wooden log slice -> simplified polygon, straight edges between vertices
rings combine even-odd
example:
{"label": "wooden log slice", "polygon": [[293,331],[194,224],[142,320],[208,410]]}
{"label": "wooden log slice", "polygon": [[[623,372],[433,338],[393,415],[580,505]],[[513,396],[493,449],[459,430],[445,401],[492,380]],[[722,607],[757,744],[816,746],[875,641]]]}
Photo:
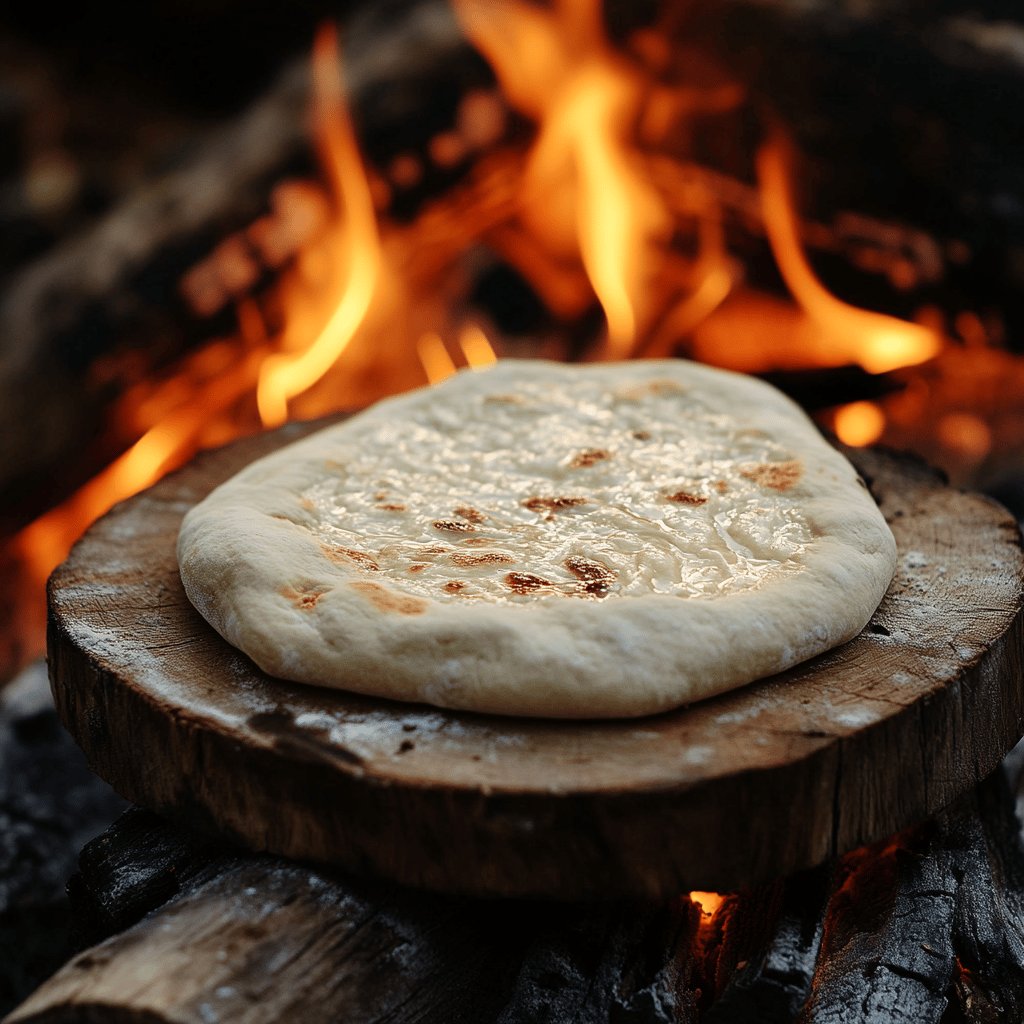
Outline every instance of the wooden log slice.
{"label": "wooden log slice", "polygon": [[953,490],[913,459],[872,451],[849,451],[895,531],[901,554],[899,573],[867,629],[853,641],[790,671],[679,711],[628,721],[539,721],[460,713],[295,685],[266,676],[211,629],[186,600],[178,575],[174,542],[182,515],[215,486],[252,460],[308,433],[313,425],[292,425],[205,455],[148,491],[120,505],[93,527],[51,579],[49,642],[52,682],[60,714],[97,772],[130,800],[250,846],[450,892],[567,898],[665,894],[688,889],[731,890],[807,867],[933,814],[991,771],[1023,731],[1024,561],[1018,528],[1004,509],[985,498]]}

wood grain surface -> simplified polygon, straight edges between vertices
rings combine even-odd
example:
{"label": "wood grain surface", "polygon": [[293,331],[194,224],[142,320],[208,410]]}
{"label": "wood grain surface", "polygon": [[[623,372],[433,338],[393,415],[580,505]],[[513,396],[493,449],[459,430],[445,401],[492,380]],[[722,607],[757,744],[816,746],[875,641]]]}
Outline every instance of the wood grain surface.
{"label": "wood grain surface", "polygon": [[568,899],[665,894],[687,889],[732,890],[815,864],[933,814],[991,771],[1023,731],[1024,565],[1018,528],[1004,509],[986,499],[952,490],[917,461],[880,452],[850,451],[896,534],[901,554],[899,574],[867,629],[850,643],[781,675],[676,712],[622,722],[551,722],[480,716],[342,694],[270,679],[218,636],[190,606],[178,578],[174,547],[179,521],[190,506],[249,461],[309,432],[313,425],[293,425],[203,456],[150,490],[120,505],[92,528],[50,580],[50,673],[58,710],[98,773],[129,799],[246,845],[444,891]]}

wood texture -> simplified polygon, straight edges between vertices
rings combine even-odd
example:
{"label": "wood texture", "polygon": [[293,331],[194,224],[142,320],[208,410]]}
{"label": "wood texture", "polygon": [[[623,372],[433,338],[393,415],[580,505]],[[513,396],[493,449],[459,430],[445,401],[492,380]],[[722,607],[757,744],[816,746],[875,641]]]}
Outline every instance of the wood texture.
{"label": "wood texture", "polygon": [[60,714],[97,772],[131,800],[252,846],[436,889],[468,893],[575,898],[665,894],[693,888],[726,891],[812,865],[937,812],[991,771],[1024,730],[1021,678],[1024,570],[1018,527],[999,505],[954,491],[915,461],[875,452],[851,453],[892,525],[903,556],[897,578],[868,628],[856,640],[794,670],[678,712],[625,722],[544,722],[460,714],[301,687],[266,677],[211,630],[187,602],[178,577],[173,544],[180,518],[193,503],[245,463],[312,429],[296,424],[207,455],[100,520],[50,581],[50,673]]}
{"label": "wood texture", "polygon": [[[91,852],[93,904],[101,903],[97,860],[109,867],[102,903],[124,908],[126,892],[136,896],[149,884],[150,905],[161,905],[155,880],[172,886],[166,908],[81,954],[15,1013],[10,1020],[157,1022],[172,1024],[251,1024],[361,1022],[476,1022],[492,1018],[515,973],[522,928],[493,929],[486,913],[468,901],[402,891],[379,883],[342,879],[300,865],[267,858],[240,857],[222,847],[209,849],[205,860],[195,857],[202,840],[145,815],[114,827]],[[137,843],[144,833],[149,845]]]}
{"label": "wood texture", "polygon": [[104,924],[94,942],[19,1008],[6,1024],[87,1024],[94,1021],[257,1024],[277,1020],[363,1024],[464,1021],[474,1024],[875,1024],[989,1024],[1020,1019],[1024,998],[1024,853],[1005,775],[997,772],[940,817],[824,866],[760,888],[729,895],[710,919],[682,895],[660,902],[576,905],[461,900],[428,896],[263,857],[244,856],[136,808],[87,846],[71,888],[79,920]]}

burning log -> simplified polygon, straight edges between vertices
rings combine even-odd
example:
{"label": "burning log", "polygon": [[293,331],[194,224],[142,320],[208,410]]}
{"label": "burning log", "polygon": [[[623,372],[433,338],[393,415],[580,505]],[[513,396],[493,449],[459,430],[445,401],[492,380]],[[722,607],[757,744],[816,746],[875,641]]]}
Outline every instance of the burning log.
{"label": "burning log", "polygon": [[[1024,162],[1008,154],[1007,141],[1019,139],[1016,111],[1024,94],[1020,48],[1015,44],[1022,27],[996,3],[950,3],[941,12],[909,0],[892,0],[867,6],[851,3],[809,5],[793,0],[732,0],[728,3],[660,4],[659,27],[672,36],[670,67],[684,81],[694,81],[693,69],[711,65],[744,85],[754,103],[774,110],[795,140],[800,156],[801,209],[807,217],[832,225],[833,241],[819,250],[819,268],[827,284],[855,302],[912,317],[915,304],[928,303],[949,311],[970,310],[991,321],[1002,319],[1002,336],[1018,349],[1024,336],[1024,309],[1016,298],[1024,282],[1013,254],[1021,241],[1019,216],[1009,212],[1024,200]],[[700,140],[708,164],[725,170],[737,151],[735,132],[715,133],[713,120],[704,119]],[[623,38],[638,20],[634,4],[611,5]],[[876,264],[875,274],[849,275],[850,264]],[[873,240],[860,232],[873,220],[880,229]],[[886,247],[892,259],[875,260]]]}
{"label": "burning log", "polygon": [[[1007,237],[1002,204],[1024,192],[1002,144],[1001,116],[1010,105],[984,102],[1017,85],[1011,56],[995,34],[967,17],[923,21],[918,34],[902,31],[914,5],[893,2],[870,13],[807,10],[803,4],[734,2],[696,5],[663,29],[676,40],[669,65],[651,72],[675,84],[701,86],[694,68],[714,82],[726,75],[750,94],[746,115],[733,107],[700,112],[667,140],[671,155],[705,167],[701,187],[723,192],[731,244],[747,261],[747,276],[777,284],[763,236],[753,178],[749,106],[775,106],[804,153],[804,213],[824,220],[807,229],[805,241],[823,257],[819,269],[841,294],[910,316],[923,304],[977,311],[993,339],[1021,332],[995,323],[989,312],[1020,318],[1012,298],[1020,291],[1010,244],[995,252],[991,240]],[[58,465],[63,489],[75,483],[65,464],[82,439],[104,429],[106,408],[132,379],[154,376],[198,343],[236,327],[230,315],[194,316],[195,310],[222,309],[221,285],[230,297],[250,293],[267,270],[248,228],[263,220],[274,185],[290,174],[311,172],[305,126],[305,75],[295,68],[245,117],[210,141],[184,169],[133,197],[87,236],[68,243],[12,284],[0,312],[0,339],[10,357],[0,360],[0,428],[8,443],[0,484],[46,499],[35,487]],[[456,182],[505,115],[479,117],[472,110],[501,101],[483,89],[491,75],[468,46],[445,4],[428,2],[412,7],[397,23],[381,17],[352,25],[348,78],[363,142],[391,216],[402,219]],[[227,277],[212,293],[190,270],[218,251]],[[884,102],[847,89],[869,59],[878,73],[872,88],[900,102]],[[859,142],[882,115],[886,115],[884,160],[865,156]],[[75,471],[82,475],[138,435],[110,436]],[[610,16],[624,48],[633,45],[636,24],[613,6]],[[680,167],[662,156],[652,162],[651,176],[679,179]],[[933,107],[940,92],[964,96],[963,104]],[[946,173],[948,153],[965,155],[957,175]],[[425,111],[423,93],[447,99]],[[460,108],[460,90],[476,102]],[[188,302],[178,289],[185,277]],[[924,139],[921,123],[935,130]],[[232,357],[245,358],[244,343]]]}
{"label": "burning log", "polygon": [[126,1020],[167,1021],[219,1018],[245,1024],[273,1019],[370,1021],[374,1020],[469,1019],[497,1024],[531,1024],[566,1019],[595,1024],[638,1020],[650,1024],[896,1021],[946,1021],[952,1004],[968,1022],[1018,1018],[1024,1003],[1024,856],[1007,779],[999,772],[949,811],[882,844],[860,850],[831,866],[763,889],[731,895],[709,915],[684,897],[657,905],[551,905],[471,902],[424,895],[330,875],[265,857],[244,857],[136,809],[87,847],[72,888],[79,914],[91,922],[98,912],[113,934],[77,956],[9,1018],[11,1024],[90,1021],[101,1008]]}
{"label": "burning log", "polygon": [[[193,348],[239,329],[229,300],[255,292],[295,252],[295,241],[267,239],[264,231],[274,197],[287,204],[294,194],[274,189],[295,176],[315,176],[308,126],[309,76],[304,60],[286,69],[272,88],[236,121],[212,133],[183,166],[130,195],[91,230],[64,243],[11,280],[0,300],[0,433],[6,441],[0,469],[0,492],[23,497],[5,504],[8,530],[61,498],[137,437],[130,427],[123,434],[108,422],[109,408],[130,386],[162,376]],[[468,93],[488,77],[466,43],[445,3],[429,0],[397,19],[367,17],[351,25],[346,75],[355,117],[367,125],[364,135],[368,151],[383,162],[395,144],[395,112],[423,106],[424,80],[436,86],[440,67]],[[188,273],[218,251],[225,292],[209,308],[209,289]],[[241,338],[228,361],[244,360],[247,344]],[[428,177],[422,188],[440,188],[436,175]],[[423,191],[407,190],[407,204]],[[100,437],[82,452],[82,440]]]}

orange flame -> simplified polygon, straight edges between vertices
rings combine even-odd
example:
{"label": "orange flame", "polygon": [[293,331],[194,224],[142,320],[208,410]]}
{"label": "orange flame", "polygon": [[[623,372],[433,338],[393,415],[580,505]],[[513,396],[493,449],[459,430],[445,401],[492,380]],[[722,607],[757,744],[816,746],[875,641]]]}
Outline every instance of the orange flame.
{"label": "orange flame", "polygon": [[702,917],[708,919],[712,918],[725,901],[725,896],[713,892],[693,891],[688,894],[691,903],[700,906]]}
{"label": "orange flame", "polygon": [[861,401],[844,406],[836,412],[834,419],[834,430],[841,442],[854,447],[863,447],[874,443],[882,436],[885,426],[885,416],[882,410],[875,402]]}
{"label": "orange flame", "polygon": [[478,368],[493,364],[497,361],[497,356],[492,345],[483,330],[478,325],[471,323],[464,326],[459,335],[459,344],[466,358],[468,366],[472,368]]}
{"label": "orange flame", "polygon": [[456,372],[456,367],[442,339],[437,333],[429,332],[421,337],[417,345],[417,351],[428,380],[430,384],[437,384]]}
{"label": "orange flame", "polygon": [[341,296],[327,322],[319,331],[310,331],[310,316],[316,317],[318,303],[289,303],[291,318],[285,327],[284,348],[291,348],[297,339],[315,336],[311,344],[298,354],[287,352],[270,356],[261,367],[256,401],[264,427],[278,426],[287,420],[289,399],[309,389],[331,369],[347,348],[370,308],[380,271],[381,249],[371,191],[360,157],[344,97],[336,35],[332,26],[324,25],[318,33],[314,47],[315,123],[323,164],[342,209],[341,224],[330,245],[329,258],[332,277],[330,292]]}
{"label": "orange flame", "polygon": [[[520,196],[524,214],[534,232],[554,250],[576,248],[607,319],[609,357],[622,358],[631,354],[637,337],[645,277],[657,263],[669,222],[664,206],[648,182],[627,139],[641,108],[648,82],[611,47],[604,35],[600,0],[556,0],[549,11],[517,0],[497,5],[484,0],[455,0],[455,9],[468,35],[490,61],[510,102],[539,123],[538,136],[528,161]],[[559,222],[562,210],[571,214],[571,222]]]}
{"label": "orange flame", "polygon": [[765,144],[758,153],[757,165],[764,221],[776,262],[794,298],[823,331],[825,361],[858,363],[870,373],[880,373],[923,362],[935,356],[943,345],[940,336],[929,328],[848,305],[829,293],[817,278],[804,253],[782,143],[774,140]]}

